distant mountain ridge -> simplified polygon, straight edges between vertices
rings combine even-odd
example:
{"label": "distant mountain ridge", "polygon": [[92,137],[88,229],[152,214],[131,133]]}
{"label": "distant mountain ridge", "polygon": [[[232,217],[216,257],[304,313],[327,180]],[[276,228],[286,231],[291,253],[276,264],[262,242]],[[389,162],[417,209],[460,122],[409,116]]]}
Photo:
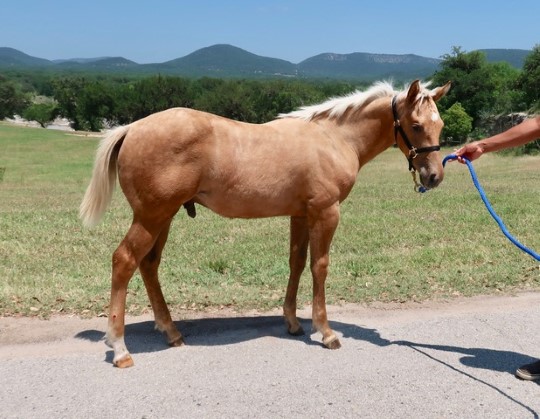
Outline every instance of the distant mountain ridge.
{"label": "distant mountain ridge", "polygon": [[0,47],[0,68],[19,67],[28,67],[32,68],[39,67],[45,67],[52,66],[55,64],[53,62],[48,60],[30,56],[22,52],[12,48],[6,47]]}
{"label": "distant mountain ridge", "polygon": [[328,74],[332,74],[336,78],[352,78],[358,73],[358,69],[362,69],[362,75],[367,78],[384,78],[393,77],[397,78],[420,77],[433,74],[439,66],[440,60],[410,54],[404,55],[361,53],[341,54],[325,53],[306,59],[297,65],[301,73],[314,77],[328,77]]}
{"label": "distant mountain ridge", "polygon": [[[234,46],[225,44],[218,44],[197,50],[183,57],[161,63],[147,64],[140,64],[122,57],[77,58],[58,60],[48,60],[31,56],[10,47],[0,47],[0,70],[13,69],[36,69],[73,72],[117,72],[139,74],[162,74],[192,77],[252,78],[271,77],[316,78],[364,80],[391,78],[399,79],[424,78],[433,74],[439,67],[440,59],[424,57],[412,54],[380,54],[356,52],[348,54],[324,53],[309,58],[297,64],[282,59],[260,56]],[[525,57],[532,51],[513,49],[483,49],[489,62],[505,61],[517,68],[521,68]]]}
{"label": "distant mountain ridge", "polygon": [[215,72],[218,76],[222,71],[225,75],[235,73],[248,74],[252,73],[293,75],[295,71],[295,65],[285,60],[260,56],[230,45],[218,45],[212,46],[200,49],[184,57],[163,63],[162,65],[174,69],[184,72],[186,74],[197,74],[201,72]]}

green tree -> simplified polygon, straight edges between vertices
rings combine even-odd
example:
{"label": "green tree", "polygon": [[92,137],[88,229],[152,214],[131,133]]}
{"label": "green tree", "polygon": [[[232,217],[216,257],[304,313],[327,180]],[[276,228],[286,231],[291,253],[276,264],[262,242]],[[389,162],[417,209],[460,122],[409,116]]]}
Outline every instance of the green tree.
{"label": "green tree", "polygon": [[527,106],[535,110],[540,110],[540,44],[536,44],[531,53],[526,57],[521,75],[518,81],[519,86],[523,92]]}
{"label": "green tree", "polygon": [[84,88],[88,83],[86,79],[81,77],[66,78],[55,79],[53,83],[54,98],[58,104],[59,114],[71,121],[71,127],[77,130],[83,129],[85,121],[81,119],[78,107],[78,100]]}
{"label": "green tree", "polygon": [[77,130],[82,130],[99,131],[102,127],[105,120],[114,120],[114,113],[116,105],[116,93],[118,86],[109,79],[102,79],[94,78],[90,80],[83,77],[66,77],[54,80],[53,84],[54,88],[54,98],[58,105],[58,113],[71,121],[71,126]]}
{"label": "green tree", "polygon": [[291,112],[301,106],[310,104],[324,100],[326,96],[323,93],[320,88],[313,84],[295,81],[272,80],[264,82],[258,82],[259,87],[254,92],[253,102],[255,119],[249,122],[263,123],[275,119],[278,114]]}
{"label": "green tree", "polygon": [[26,95],[22,93],[17,85],[13,82],[0,75],[0,119],[3,119],[7,117],[12,117],[16,114],[20,114],[24,110],[28,103],[28,99]]}
{"label": "green tree", "polygon": [[445,124],[442,133],[443,140],[446,145],[454,145],[463,143],[467,140],[467,136],[472,132],[472,117],[470,117],[460,103],[456,102],[448,109],[442,112],[441,116]]}
{"label": "green tree", "polygon": [[257,116],[254,110],[255,97],[258,93],[258,87],[257,82],[251,81],[250,82],[235,80],[227,80],[216,86],[215,89],[204,91],[201,96],[196,99],[195,106],[198,109],[236,120],[247,122],[256,122]]}
{"label": "green tree", "polygon": [[433,78],[434,85],[442,84],[450,80],[452,81],[452,89],[439,103],[442,110],[447,109],[453,102],[459,102],[473,119],[473,123],[476,125],[484,113],[510,112],[520,100],[520,94],[513,89],[519,73],[504,64],[492,64],[488,63],[484,53],[478,51],[468,52],[462,51],[460,47],[453,47],[451,54],[444,55],[440,71],[436,72]]}
{"label": "green tree", "polygon": [[113,114],[115,121],[122,124],[131,122],[147,116],[153,113],[174,107],[193,107],[194,103],[194,92],[192,86],[192,82],[188,79],[177,77],[169,77],[157,76],[140,80],[134,83],[127,84],[115,89],[114,97],[116,104]]}
{"label": "green tree", "polygon": [[39,123],[41,127],[45,128],[47,124],[53,121],[59,114],[59,110],[55,103],[36,103],[32,104],[23,111],[22,116],[27,120],[31,121],[35,121]]}
{"label": "green tree", "polygon": [[493,114],[507,114],[526,109],[525,97],[522,90],[518,88],[518,82],[521,72],[506,62],[489,63],[490,75],[493,83],[494,89],[492,93],[493,99],[489,108],[489,112]]}
{"label": "green tree", "polygon": [[112,92],[112,87],[106,83],[97,81],[95,82],[87,83],[81,90],[77,99],[76,108],[77,118],[79,122],[80,128],[92,131],[99,131],[103,126],[103,121],[111,119],[115,104]]}

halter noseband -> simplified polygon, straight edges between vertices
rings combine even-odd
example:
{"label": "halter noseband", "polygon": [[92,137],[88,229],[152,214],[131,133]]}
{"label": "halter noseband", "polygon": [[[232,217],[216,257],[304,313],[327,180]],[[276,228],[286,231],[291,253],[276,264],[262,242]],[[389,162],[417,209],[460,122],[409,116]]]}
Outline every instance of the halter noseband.
{"label": "halter noseband", "polygon": [[394,123],[394,131],[395,143],[397,146],[398,133],[400,134],[409,151],[408,159],[409,165],[409,171],[414,172],[416,170],[413,165],[413,160],[421,153],[426,153],[440,150],[440,146],[433,146],[417,148],[412,145],[407,135],[403,129],[400,122],[396,107],[396,102],[397,96],[392,97],[392,108]]}

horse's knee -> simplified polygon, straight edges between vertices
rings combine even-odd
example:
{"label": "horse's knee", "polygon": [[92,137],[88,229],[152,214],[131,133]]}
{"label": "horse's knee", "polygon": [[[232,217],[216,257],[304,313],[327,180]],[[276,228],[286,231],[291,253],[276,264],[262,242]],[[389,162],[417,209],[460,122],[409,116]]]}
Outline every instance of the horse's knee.
{"label": "horse's knee", "polygon": [[310,266],[313,277],[319,279],[319,278],[324,280],[325,279],[328,272],[329,264],[329,257],[321,257],[314,261],[312,261],[311,266]]}

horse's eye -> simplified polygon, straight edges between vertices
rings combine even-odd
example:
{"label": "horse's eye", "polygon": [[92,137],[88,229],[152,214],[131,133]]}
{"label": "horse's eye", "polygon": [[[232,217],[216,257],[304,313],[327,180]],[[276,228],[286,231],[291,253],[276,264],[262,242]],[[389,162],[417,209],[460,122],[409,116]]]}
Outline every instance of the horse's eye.
{"label": "horse's eye", "polygon": [[413,131],[418,132],[422,132],[423,129],[421,125],[417,123],[414,123],[412,126]]}

